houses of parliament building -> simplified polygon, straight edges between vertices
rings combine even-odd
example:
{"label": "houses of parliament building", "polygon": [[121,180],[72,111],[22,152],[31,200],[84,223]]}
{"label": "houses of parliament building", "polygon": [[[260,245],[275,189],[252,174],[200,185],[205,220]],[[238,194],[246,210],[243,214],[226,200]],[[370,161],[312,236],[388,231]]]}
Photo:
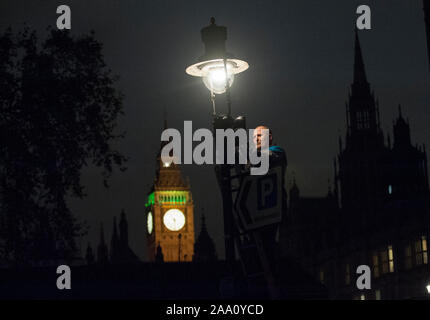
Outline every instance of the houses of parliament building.
{"label": "houses of parliament building", "polygon": [[[333,299],[413,299],[426,297],[428,293],[426,288],[430,283],[430,271],[428,245],[430,237],[430,205],[426,145],[415,145],[411,139],[410,125],[406,115],[407,106],[398,106],[398,115],[393,124],[393,140],[381,130],[378,101],[368,81],[359,37],[356,32],[353,81],[346,106],[346,136],[344,140],[339,136],[339,152],[334,161],[334,184],[328,191],[327,196],[319,198],[302,197],[296,180],[289,191],[289,206],[285,230],[285,251],[299,261],[301,265],[327,288],[329,297]],[[356,280],[359,275],[356,271],[359,265],[368,265],[371,271],[371,290],[357,290]],[[424,0],[424,8],[430,63],[430,0]]]}

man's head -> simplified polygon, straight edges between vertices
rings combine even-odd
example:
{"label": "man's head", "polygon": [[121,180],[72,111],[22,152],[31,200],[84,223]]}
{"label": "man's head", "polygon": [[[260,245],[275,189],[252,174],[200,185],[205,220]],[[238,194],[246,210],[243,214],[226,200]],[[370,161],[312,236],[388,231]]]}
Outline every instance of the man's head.
{"label": "man's head", "polygon": [[268,130],[269,136],[269,140],[268,138],[269,144],[270,147],[272,144],[272,133],[270,129],[266,126],[262,125],[260,126],[259,126],[254,129],[253,138],[254,143],[257,149],[261,149],[261,146],[264,134],[267,134],[267,131],[263,131],[263,129]]}

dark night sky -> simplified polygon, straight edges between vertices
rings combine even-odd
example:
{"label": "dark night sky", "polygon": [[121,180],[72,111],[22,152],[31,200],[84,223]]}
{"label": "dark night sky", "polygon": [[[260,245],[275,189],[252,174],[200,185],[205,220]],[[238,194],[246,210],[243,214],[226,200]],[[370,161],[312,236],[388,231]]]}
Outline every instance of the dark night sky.
{"label": "dark night sky", "polygon": [[[154,178],[155,162],[163,120],[163,108],[167,109],[169,127],[183,128],[183,120],[192,120],[194,128],[211,127],[211,109],[209,93],[200,80],[189,76],[183,71],[203,53],[199,30],[208,24],[211,16],[217,17],[217,24],[228,26],[228,50],[250,64],[250,69],[236,78],[232,89],[233,113],[246,115],[249,128],[264,122],[273,129],[277,143],[286,149],[289,161],[288,179],[294,170],[302,195],[325,196],[329,179],[333,176],[332,161],[338,150],[338,132],[345,133],[345,102],[352,79],[354,28],[357,5],[366,4],[372,8],[372,31],[360,31],[362,46],[368,78],[380,102],[383,130],[390,133],[399,102],[410,120],[413,142],[430,144],[430,78],[426,49],[424,20],[421,0],[336,1],[304,0],[188,1],[159,0],[155,1],[43,1],[3,0],[0,4],[0,31],[9,25],[18,30],[25,23],[42,32],[48,25],[55,26],[57,5],[68,4],[72,11],[72,32],[77,35],[95,30],[97,39],[104,44],[104,52],[108,65],[121,77],[119,87],[125,95],[125,116],[120,119],[120,127],[127,130],[127,137],[117,145],[131,159],[124,174],[115,172],[109,190],[103,189],[99,171],[90,167],[85,170],[83,180],[89,197],[81,201],[71,200],[72,207],[77,215],[87,220],[91,228],[88,238],[94,246],[98,243],[99,221],[104,220],[106,237],[110,240],[113,217],[124,208],[128,216],[131,247],[140,257],[145,258],[145,227],[144,206],[146,193]],[[224,255],[221,199],[212,166],[187,165],[182,170],[190,177],[195,204],[196,236],[200,228],[200,214],[202,206],[206,210],[208,229],[216,243],[219,255]],[[224,105],[222,97],[219,104],[221,112]],[[81,239],[84,250],[87,239]]]}

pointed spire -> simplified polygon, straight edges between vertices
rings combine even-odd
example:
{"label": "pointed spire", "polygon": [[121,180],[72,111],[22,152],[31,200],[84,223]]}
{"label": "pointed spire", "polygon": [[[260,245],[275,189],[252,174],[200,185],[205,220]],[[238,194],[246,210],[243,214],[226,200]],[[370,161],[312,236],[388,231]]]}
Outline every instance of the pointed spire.
{"label": "pointed spire", "polygon": [[80,237],[79,239],[77,253],[78,256],[82,256],[82,238]]}
{"label": "pointed spire", "polygon": [[160,243],[161,242],[158,242],[157,249],[156,248],[155,262],[158,263],[163,263],[164,261],[164,257]]}
{"label": "pointed spire", "polygon": [[97,262],[103,264],[107,263],[108,261],[108,250],[106,244],[105,245],[104,232],[103,224],[101,221],[100,228],[100,242],[97,248]]}
{"label": "pointed spire", "polygon": [[348,147],[350,143],[355,144],[362,144],[358,141],[362,138],[356,138],[356,133],[364,131],[374,139],[381,148],[383,144],[383,140],[381,138],[381,131],[379,127],[375,97],[371,90],[369,82],[367,80],[361,47],[357,31],[356,29],[355,34],[355,46],[353,80],[351,87],[351,93],[348,104],[349,110],[350,131],[347,137],[346,143]]}
{"label": "pointed spire", "polygon": [[217,256],[215,247],[214,243],[207,230],[205,218],[204,209],[202,209],[201,219],[201,230],[197,240],[194,245],[194,250],[193,261],[213,261],[217,260]]}
{"label": "pointed spire", "polygon": [[126,249],[127,251],[128,243],[128,225],[124,209],[122,209],[120,217],[119,229],[120,231],[120,240],[121,250],[125,251]]}
{"label": "pointed spire", "polygon": [[399,103],[398,108],[399,119],[403,119],[402,111],[401,104],[400,105]]}
{"label": "pointed spire", "polygon": [[119,241],[118,237],[117,226],[116,218],[114,215],[113,222],[113,231],[111,241],[110,255],[111,261],[115,261],[118,259],[119,253]]}
{"label": "pointed spire", "polygon": [[100,225],[100,244],[105,244],[104,235],[104,231],[103,222],[101,222]]}
{"label": "pointed spire", "polygon": [[86,253],[85,259],[88,265],[89,265],[93,264],[95,259],[94,260],[94,255],[90,242],[88,242]]}
{"label": "pointed spire", "polygon": [[354,83],[367,83],[367,79],[363,60],[362,52],[357,29],[355,31],[355,47],[354,68]]}
{"label": "pointed spire", "polygon": [[405,120],[402,113],[402,109],[400,103],[398,106],[398,111],[399,115],[393,127],[394,135],[394,146],[397,147],[404,146],[402,147],[411,146],[410,129],[409,125]]}
{"label": "pointed spire", "polygon": [[[159,150],[157,155],[156,166],[155,178],[154,183],[154,187],[184,187],[188,187],[184,178],[181,173],[179,165],[175,161],[173,150],[172,149],[168,156],[168,161],[163,162],[161,156],[161,152],[164,146],[170,142],[167,141],[161,141]],[[167,128],[167,115],[165,115],[164,124],[165,128]]]}

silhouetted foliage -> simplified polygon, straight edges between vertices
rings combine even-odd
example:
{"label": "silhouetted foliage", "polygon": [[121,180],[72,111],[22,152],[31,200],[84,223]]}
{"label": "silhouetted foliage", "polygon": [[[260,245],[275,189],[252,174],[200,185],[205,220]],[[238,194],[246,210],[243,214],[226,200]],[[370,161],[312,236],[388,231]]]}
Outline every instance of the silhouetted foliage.
{"label": "silhouetted foliage", "polygon": [[122,96],[114,87],[117,79],[107,67],[101,53],[102,45],[94,39],[93,34],[75,38],[65,31],[51,30],[45,41],[39,40],[36,34],[27,29],[15,35],[10,29],[0,35],[0,257],[22,263],[44,259],[72,257],[76,250],[75,238],[85,232],[83,225],[74,218],[66,202],[66,196],[85,197],[84,189],[81,183],[81,169],[89,163],[102,168],[105,187],[115,165],[124,170],[125,157],[109,145],[116,139],[124,135],[115,133],[117,115],[122,114]]}

